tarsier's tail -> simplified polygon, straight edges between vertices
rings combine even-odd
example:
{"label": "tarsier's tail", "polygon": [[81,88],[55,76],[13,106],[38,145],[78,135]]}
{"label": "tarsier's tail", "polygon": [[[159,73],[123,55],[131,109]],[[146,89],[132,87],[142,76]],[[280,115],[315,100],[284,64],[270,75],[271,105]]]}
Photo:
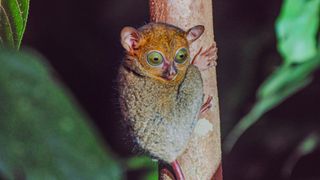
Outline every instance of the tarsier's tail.
{"label": "tarsier's tail", "polygon": [[173,169],[174,173],[176,177],[176,180],[185,180],[181,167],[178,161],[176,160],[172,162],[171,165]]}
{"label": "tarsier's tail", "polygon": [[171,168],[166,165],[162,164],[160,164],[159,169],[159,180],[163,180],[168,178],[165,177],[169,177],[172,180],[185,180],[185,178],[179,163],[176,159],[175,161],[174,161],[170,164],[171,166]]}

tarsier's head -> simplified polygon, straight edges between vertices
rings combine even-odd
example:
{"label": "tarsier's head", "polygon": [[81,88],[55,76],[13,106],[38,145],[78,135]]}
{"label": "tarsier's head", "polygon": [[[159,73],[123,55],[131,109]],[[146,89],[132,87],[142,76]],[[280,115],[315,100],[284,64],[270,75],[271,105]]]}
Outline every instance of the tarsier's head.
{"label": "tarsier's head", "polygon": [[137,69],[145,75],[164,82],[178,82],[182,80],[190,63],[189,45],[201,36],[204,31],[204,26],[199,25],[191,28],[187,31],[184,31],[174,26],[162,23],[151,23],[140,27],[142,28],[137,29],[130,27],[124,27],[121,32],[121,41],[122,45],[126,51],[127,55],[126,61],[129,61],[129,66],[134,66],[133,69]]}

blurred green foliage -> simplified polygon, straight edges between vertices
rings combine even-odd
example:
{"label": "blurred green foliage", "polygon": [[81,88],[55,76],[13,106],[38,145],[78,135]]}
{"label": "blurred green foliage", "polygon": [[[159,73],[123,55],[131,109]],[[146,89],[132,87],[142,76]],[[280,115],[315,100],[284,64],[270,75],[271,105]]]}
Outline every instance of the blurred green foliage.
{"label": "blurred green foliage", "polygon": [[290,176],[296,164],[301,157],[307,155],[311,153],[315,150],[318,145],[320,141],[320,137],[318,133],[311,132],[308,136],[304,138],[293,152],[286,161],[282,169],[282,176],[288,178],[290,178]]}
{"label": "blurred green foliage", "polygon": [[0,47],[5,45],[6,46],[18,49],[20,46],[23,35],[26,25],[29,7],[29,0],[3,0],[1,1],[0,2]]}
{"label": "blurred green foliage", "polygon": [[[33,53],[21,52],[6,49],[19,49],[26,25],[29,7],[29,0],[0,0],[0,114],[0,179],[113,179],[123,179],[123,168],[120,167],[119,161],[102,143],[88,119],[79,109],[63,86],[53,79],[50,74],[50,65],[45,62],[40,56]],[[145,176],[146,179],[153,179],[157,178],[155,174],[157,167],[156,163],[151,163],[151,159],[137,157],[128,160],[126,169],[148,169],[148,173]]]}
{"label": "blurred green foliage", "polygon": [[150,158],[151,157],[143,156],[139,156],[135,157],[132,157],[132,158],[128,160],[127,165],[128,168],[132,170],[140,169],[143,168],[148,167],[152,167],[156,164],[158,164],[153,162],[152,162]]}
{"label": "blurred green foliage", "polygon": [[293,94],[308,85],[312,80],[312,73],[320,67],[320,55],[319,42],[317,38],[319,31],[320,0],[285,0],[275,26],[278,43],[278,50],[283,58],[283,63],[262,83],[257,92],[257,100],[248,114],[241,119],[231,131],[227,137],[224,146],[227,152],[231,151],[234,145],[241,135],[261,117],[268,111],[274,108]]}
{"label": "blurred green foliage", "polygon": [[314,150],[316,147],[318,143],[319,139],[319,135],[317,134],[312,134],[306,138],[298,147],[299,154],[307,154]]}
{"label": "blurred green foliage", "polygon": [[133,157],[127,161],[127,166],[128,170],[134,171],[135,170],[147,170],[147,172],[144,176],[143,179],[146,180],[158,179],[158,162],[154,162],[149,158],[151,157],[145,156],[139,156],[141,157],[136,156],[138,157]]}
{"label": "blurred green foliage", "polygon": [[320,0],[285,0],[283,6],[278,19],[276,23],[276,32],[278,40],[278,49],[284,60],[286,64],[298,63],[310,60],[316,56],[317,50],[317,35],[319,26],[320,10]]}
{"label": "blurred green foliage", "polygon": [[28,179],[104,179],[121,179],[122,172],[119,165],[111,152],[103,145],[86,117],[77,107],[73,100],[64,88],[52,78],[48,70],[50,66],[40,57],[24,52],[20,53],[15,51],[2,50],[0,52],[0,158],[0,179],[17,179],[25,177]]}

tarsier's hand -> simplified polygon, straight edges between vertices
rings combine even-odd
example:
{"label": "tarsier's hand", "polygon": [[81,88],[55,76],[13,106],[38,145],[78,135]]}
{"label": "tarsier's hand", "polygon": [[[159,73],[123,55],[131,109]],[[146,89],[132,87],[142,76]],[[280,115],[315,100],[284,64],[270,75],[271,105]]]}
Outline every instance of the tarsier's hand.
{"label": "tarsier's hand", "polygon": [[217,63],[216,61],[218,56],[217,55],[217,49],[215,41],[210,47],[202,52],[202,46],[199,50],[190,63],[198,67],[200,71],[206,70],[211,67],[217,65]]}
{"label": "tarsier's hand", "polygon": [[[217,49],[215,41],[210,47],[202,52],[202,46],[199,50],[191,62],[191,64],[195,65],[201,71],[207,70],[209,68],[217,65],[217,63],[216,61],[218,56],[217,55]],[[211,108],[212,104],[212,96],[209,96],[202,106],[200,112],[202,114],[203,114]]]}

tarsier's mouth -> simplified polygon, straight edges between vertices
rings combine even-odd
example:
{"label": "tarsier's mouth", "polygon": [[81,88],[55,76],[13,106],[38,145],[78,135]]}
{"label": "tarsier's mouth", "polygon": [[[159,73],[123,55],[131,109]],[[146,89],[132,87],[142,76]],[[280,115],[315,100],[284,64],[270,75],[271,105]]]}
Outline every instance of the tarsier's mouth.
{"label": "tarsier's mouth", "polygon": [[174,80],[175,79],[177,75],[176,74],[172,75],[165,75],[161,77],[164,78],[166,80]]}

